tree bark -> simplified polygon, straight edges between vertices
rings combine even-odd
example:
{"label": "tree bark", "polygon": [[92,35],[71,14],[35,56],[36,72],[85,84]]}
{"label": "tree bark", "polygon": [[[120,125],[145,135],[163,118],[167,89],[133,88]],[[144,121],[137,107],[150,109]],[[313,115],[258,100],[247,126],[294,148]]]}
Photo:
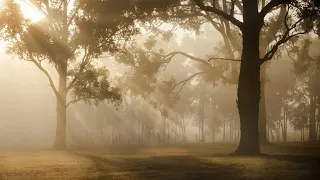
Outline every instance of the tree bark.
{"label": "tree bark", "polygon": [[66,67],[65,65],[61,65],[59,69],[59,85],[58,89],[59,95],[56,99],[56,137],[55,141],[54,148],[60,150],[65,149],[66,145],[66,113],[67,109],[66,105],[67,89],[66,90],[67,83],[66,85],[67,77]]}
{"label": "tree bark", "polygon": [[269,144],[269,142],[267,138],[267,134],[266,111],[265,91],[265,87],[266,81],[265,83],[266,71],[266,64],[265,64],[261,66],[261,79],[260,77],[261,83],[261,97],[259,107],[259,132],[260,144]]}
{"label": "tree bark", "polygon": [[[66,128],[67,124],[66,120],[67,108],[66,104],[67,92],[67,64],[68,58],[66,57],[62,54],[60,61],[57,65],[57,69],[59,77],[59,80],[58,95],[56,98],[56,118],[57,123],[56,128],[56,139],[54,144],[54,148],[56,149],[60,149],[61,150],[66,148]],[[68,6],[68,2],[69,1],[65,0],[63,2],[63,15],[62,36],[62,42],[67,45],[68,43],[68,28],[67,21],[68,15],[67,10]]]}
{"label": "tree bark", "polygon": [[240,125],[241,133],[240,142],[236,151],[235,150],[235,154],[242,155],[260,155],[259,130],[259,105],[261,89],[260,76],[260,65],[261,65],[259,53],[259,40],[260,30],[262,26],[262,22],[259,18],[258,9],[258,5],[257,1],[243,1],[243,25],[242,29],[243,43],[243,47],[241,61],[239,80],[238,89],[238,106],[240,118]]}

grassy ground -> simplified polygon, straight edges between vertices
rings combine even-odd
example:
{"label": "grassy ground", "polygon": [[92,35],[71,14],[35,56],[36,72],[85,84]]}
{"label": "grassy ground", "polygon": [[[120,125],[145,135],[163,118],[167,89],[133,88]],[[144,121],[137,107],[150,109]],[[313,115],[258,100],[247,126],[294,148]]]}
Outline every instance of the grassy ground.
{"label": "grassy ground", "polygon": [[265,180],[277,179],[281,180],[308,179],[319,179],[320,175],[320,146],[298,145],[282,145],[263,147],[262,150],[270,155],[263,157],[231,157],[226,155],[233,151],[235,147],[231,145],[214,144],[216,145],[191,145],[180,147],[155,148],[148,147],[138,148],[134,146],[111,147],[107,149],[85,150],[77,150],[71,149],[66,152],[53,151],[47,150],[20,150],[2,151],[0,154],[0,180],[15,180],[60,179],[90,179],[94,180],[115,179],[161,179],[165,180],[170,179],[198,179],[231,180],[254,179]]}

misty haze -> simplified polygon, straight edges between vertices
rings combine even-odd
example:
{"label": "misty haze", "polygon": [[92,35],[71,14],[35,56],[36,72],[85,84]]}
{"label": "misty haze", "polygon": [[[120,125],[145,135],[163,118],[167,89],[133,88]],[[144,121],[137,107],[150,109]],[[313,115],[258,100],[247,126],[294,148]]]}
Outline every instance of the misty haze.
{"label": "misty haze", "polygon": [[105,0],[0,0],[0,180],[31,179],[217,179],[225,180],[258,179],[318,179],[320,174],[320,3],[316,0]]}

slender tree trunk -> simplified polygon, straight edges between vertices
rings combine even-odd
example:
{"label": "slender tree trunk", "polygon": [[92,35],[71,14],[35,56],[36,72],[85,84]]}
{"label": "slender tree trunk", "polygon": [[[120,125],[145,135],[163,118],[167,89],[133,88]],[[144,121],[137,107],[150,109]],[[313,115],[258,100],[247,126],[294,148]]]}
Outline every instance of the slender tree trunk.
{"label": "slender tree trunk", "polygon": [[232,138],[232,124],[230,119],[229,128],[229,139],[231,142]]}
{"label": "slender tree trunk", "polygon": [[270,133],[269,128],[270,130],[269,126],[266,126],[267,131],[266,132],[266,137],[269,143],[270,136]]}
{"label": "slender tree trunk", "polygon": [[182,130],[183,143],[186,143],[187,141],[185,129],[187,129],[185,127],[185,123],[184,114],[183,112],[181,115],[182,120],[181,118],[182,122],[182,128],[181,126]]}
{"label": "slender tree trunk", "polygon": [[311,93],[310,98],[310,108],[309,119],[310,123],[309,130],[309,141],[312,141],[313,142],[317,140],[316,123],[316,106],[315,95],[314,97]]}
{"label": "slender tree trunk", "polygon": [[117,140],[119,144],[121,143],[121,139],[120,128],[120,123],[117,123]]}
{"label": "slender tree trunk", "polygon": [[287,142],[287,114],[286,101],[285,101],[283,109],[283,124],[282,128],[283,126],[282,130],[283,138],[283,142]]}
{"label": "slender tree trunk", "polygon": [[260,155],[259,130],[259,105],[261,89],[260,85],[260,68],[261,62],[259,55],[259,38],[260,30],[262,26],[262,22],[258,18],[258,5],[257,1],[243,1],[243,25],[242,30],[243,42],[243,46],[239,79],[238,90],[238,106],[240,118],[240,125],[241,133],[240,142],[238,147],[235,153],[242,155]]}
{"label": "slender tree trunk", "polygon": [[216,136],[215,130],[213,129],[211,133],[212,133],[212,141],[215,142]]}
{"label": "slender tree trunk", "polygon": [[198,140],[197,140],[199,144],[201,140],[201,100],[200,98],[199,106],[198,123],[199,124],[198,127],[198,137],[197,135]]}
{"label": "slender tree trunk", "polygon": [[204,97],[202,97],[201,108],[201,142],[204,143],[205,141],[204,124],[204,112],[205,114],[204,109]]}
{"label": "slender tree trunk", "polygon": [[275,140],[275,136],[274,138],[273,130],[270,128],[269,127],[271,136],[273,143]]}
{"label": "slender tree trunk", "polygon": [[[282,140],[283,142],[285,137],[284,136],[285,129],[284,131],[284,123],[282,123],[281,119],[279,125],[280,128],[279,135],[281,134],[282,136]],[[280,138],[281,140],[281,137]]]}
{"label": "slender tree trunk", "polygon": [[223,141],[227,140],[226,139],[226,119],[224,119],[223,126]]}
{"label": "slender tree trunk", "polygon": [[277,138],[277,142],[280,142],[280,132],[281,128],[280,125],[280,121],[277,125],[277,130],[276,128],[277,135],[276,133]]}
{"label": "slender tree trunk", "polygon": [[166,144],[167,144],[167,138],[169,129],[168,128],[168,123],[167,125],[168,121],[167,123],[167,117],[165,117],[164,122],[164,129],[163,134],[164,132],[163,137],[163,143]]}
{"label": "slender tree trunk", "polygon": [[317,130],[318,134],[318,139],[320,142],[320,89],[318,89],[317,101],[318,111],[317,115],[318,127],[318,132]]}
{"label": "slender tree trunk", "polygon": [[[317,125],[318,129],[317,127],[318,138],[318,141],[320,141],[320,122],[318,122],[318,127]],[[320,111],[318,112],[319,114],[320,112]]]}

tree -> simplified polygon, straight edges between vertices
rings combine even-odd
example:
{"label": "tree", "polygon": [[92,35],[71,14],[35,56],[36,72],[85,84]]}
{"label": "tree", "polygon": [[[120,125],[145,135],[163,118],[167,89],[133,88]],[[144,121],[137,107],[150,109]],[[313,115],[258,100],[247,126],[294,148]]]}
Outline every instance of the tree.
{"label": "tree", "polygon": [[295,85],[295,80],[294,75],[292,71],[292,60],[286,57],[281,57],[283,58],[271,62],[269,68],[270,66],[266,87],[266,105],[268,114],[267,119],[268,127],[270,128],[269,132],[272,132],[272,130],[276,130],[278,136],[280,139],[280,131],[282,127],[283,140],[285,140],[287,132],[286,129],[286,122],[288,116],[282,116],[287,113],[287,108],[291,92]]}
{"label": "tree", "polygon": [[[286,1],[272,0],[259,10],[259,5],[258,1],[243,1],[243,11],[242,22],[234,17],[234,13],[235,1],[231,1],[232,4],[230,12],[226,12],[215,7],[215,4],[205,4],[200,0],[195,0],[196,5],[202,10],[215,14],[222,17],[240,29],[242,33],[242,50],[240,71],[238,87],[238,100],[237,102],[239,110],[241,134],[240,142],[236,153],[241,154],[250,154],[248,155],[260,154],[258,126],[258,121],[259,103],[261,91],[260,86],[260,66],[265,62],[272,59],[279,47],[281,45],[296,36],[310,32],[313,28],[313,24],[307,23],[309,22],[319,15],[319,4],[316,4],[312,1],[298,2],[300,1]],[[266,15],[272,11],[273,9],[282,4],[286,4],[288,9],[285,15],[284,23],[286,28],[283,34],[278,36],[270,47],[270,49],[264,56],[260,57],[260,44],[259,42],[260,32],[263,26]],[[288,22],[288,17],[290,11],[297,11],[298,19],[299,20]],[[310,25],[306,28],[305,24]]]}
{"label": "tree", "polygon": [[[155,17],[160,18],[167,22],[168,21],[174,24],[177,24],[184,28],[195,30],[199,35],[199,28],[204,23],[208,23],[222,36],[223,45],[218,50],[223,58],[217,58],[221,60],[233,60],[228,62],[228,68],[225,68],[227,73],[231,74],[224,78],[221,72],[220,77],[223,80],[231,84],[236,84],[238,83],[237,79],[239,74],[239,63],[234,60],[241,58],[239,56],[242,50],[241,39],[241,31],[229,21],[223,17],[213,13],[197,8],[197,5],[191,1],[187,1],[183,5],[171,7],[168,13],[156,14]],[[274,42],[269,41],[281,31],[281,27],[285,14],[286,10],[284,6],[282,6],[276,10],[272,10],[275,12],[280,11],[277,15],[269,17],[265,19],[265,24],[268,24],[268,28],[261,29],[260,37],[260,50],[262,55],[268,51],[268,46]],[[266,65],[262,66],[261,79],[262,83],[261,90],[261,96],[262,98],[260,102],[259,121],[260,140],[263,144],[267,143],[266,134],[265,95],[264,96],[265,82],[265,73]],[[243,5],[239,0],[229,1],[227,0],[213,1],[206,0],[201,2],[213,5],[218,9],[225,12],[230,11],[239,16],[243,15]],[[182,52],[175,52],[169,55],[172,57],[178,54],[186,56],[198,62],[204,62],[207,60],[200,59]],[[267,1],[261,1],[260,6],[263,7],[266,5]],[[227,70],[231,69],[231,71]]]}
{"label": "tree", "polygon": [[[107,69],[97,66],[96,61],[100,55],[106,52],[113,53],[119,51],[119,46],[131,36],[138,32],[134,22],[137,18],[138,14],[134,14],[136,11],[129,11],[131,6],[124,1],[118,1],[111,4],[105,9],[108,13],[102,18],[93,18],[95,12],[85,12],[82,10],[81,1],[76,1],[72,4],[68,0],[58,1],[48,0],[42,1],[34,0],[30,1],[46,18],[37,22],[33,22],[25,18],[20,8],[19,3],[13,0],[7,0],[1,12],[0,22],[1,26],[2,38],[9,43],[8,50],[13,54],[24,60],[29,61],[35,65],[47,77],[51,87],[56,97],[56,116],[57,120],[55,148],[62,149],[66,147],[66,115],[67,107],[71,104],[82,100],[86,102],[99,102],[108,99],[112,101],[117,101],[121,99],[119,92],[109,81]],[[45,60],[51,65],[58,76],[58,84],[54,82],[53,74],[42,65]],[[73,95],[67,103],[67,95]]]}
{"label": "tree", "polygon": [[[309,121],[309,141],[317,141],[317,118],[316,120],[318,102],[319,96],[319,91],[320,87],[318,83],[319,81],[320,69],[316,64],[318,60],[317,57],[311,57],[310,46],[312,45],[312,38],[307,38],[300,41],[301,45],[300,48],[297,47],[293,49],[290,56],[294,61],[294,71],[296,76],[296,80],[295,97],[294,97],[296,102],[304,102],[304,104],[309,110],[308,115],[310,116],[307,118]],[[303,106],[298,106],[299,109]]]}
{"label": "tree", "polygon": [[[176,11],[184,7],[187,3],[191,3],[195,5],[194,7],[211,14],[221,17],[238,28],[242,34],[242,47],[240,71],[238,83],[238,98],[237,102],[240,118],[241,135],[240,142],[235,154],[248,155],[255,155],[260,154],[259,132],[258,128],[259,110],[259,104],[261,92],[260,84],[260,66],[265,62],[271,59],[277,52],[280,46],[296,36],[310,32],[312,30],[319,31],[319,28],[313,29],[320,24],[316,17],[319,15],[319,4],[313,0],[304,1],[294,0],[270,0],[265,6],[260,8],[260,4],[257,0],[243,1],[242,4],[242,21],[235,17],[236,2],[241,3],[240,1],[231,1],[228,9],[220,9],[216,4],[218,1],[211,2],[199,0],[181,1],[177,0],[159,1],[148,1],[143,0],[139,1],[134,1],[138,9],[148,14],[157,13],[158,17],[163,14],[157,12],[163,12],[170,16],[174,17]],[[271,39],[272,43],[267,47],[268,51],[263,55],[260,54],[260,32],[264,26],[269,27],[265,22],[268,14],[274,11],[274,9],[281,5],[286,5],[286,11],[283,24],[284,30]],[[288,17],[291,15],[296,15],[296,18]],[[168,7],[173,7],[168,11]]]}

